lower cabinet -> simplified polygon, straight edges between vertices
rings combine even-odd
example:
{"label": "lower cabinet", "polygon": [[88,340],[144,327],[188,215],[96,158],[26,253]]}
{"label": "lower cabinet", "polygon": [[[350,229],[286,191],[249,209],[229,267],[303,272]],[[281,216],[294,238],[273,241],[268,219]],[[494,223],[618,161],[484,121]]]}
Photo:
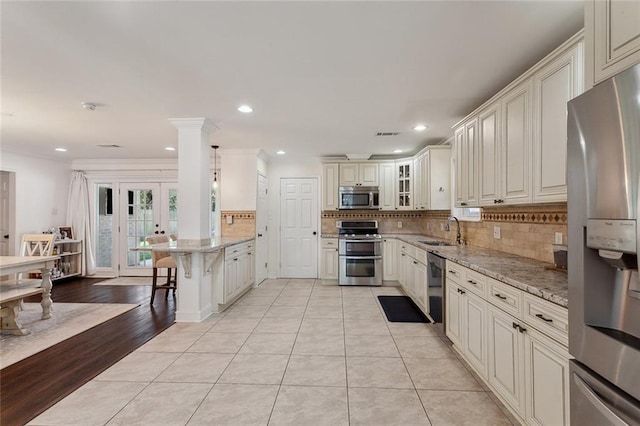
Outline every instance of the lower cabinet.
{"label": "lower cabinet", "polygon": [[522,302],[532,297],[516,288],[486,277],[488,283],[484,297],[479,297],[477,285],[471,288],[471,281],[478,285],[478,273],[448,261],[447,271],[453,270],[456,274],[448,274],[446,284],[446,334],[457,349],[502,401],[527,425],[569,425],[569,353],[563,337],[557,330],[562,330],[567,313],[565,309],[540,298],[535,298],[536,309],[546,318],[553,318],[553,322],[559,324],[553,335],[547,332],[542,321],[536,322],[525,314],[527,304]]}
{"label": "lower cabinet", "polygon": [[383,281],[395,281],[399,279],[398,270],[398,265],[397,246],[398,240],[389,238],[385,238],[383,241]]}
{"label": "lower cabinet", "polygon": [[225,248],[224,274],[223,285],[223,293],[222,304],[228,304],[248,289],[255,282],[254,259],[254,243],[252,241]]}
{"label": "lower cabinet", "polygon": [[334,238],[322,238],[321,261],[321,269],[320,278],[327,280],[338,280],[338,239]]}
{"label": "lower cabinet", "polygon": [[449,278],[446,284],[447,291],[446,298],[446,333],[449,338],[465,357],[468,362],[474,366],[476,370],[483,378],[487,378],[487,302]]}
{"label": "lower cabinet", "polygon": [[426,251],[406,243],[400,243],[399,269],[401,270],[399,274],[399,281],[405,292],[425,314],[429,314],[428,291],[427,280]]}

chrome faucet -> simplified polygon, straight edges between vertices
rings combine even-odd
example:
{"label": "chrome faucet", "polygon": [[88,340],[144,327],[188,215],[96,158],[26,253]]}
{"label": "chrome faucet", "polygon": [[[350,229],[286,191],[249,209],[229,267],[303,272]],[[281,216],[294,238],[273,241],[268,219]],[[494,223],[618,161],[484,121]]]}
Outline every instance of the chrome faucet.
{"label": "chrome faucet", "polygon": [[457,245],[462,243],[461,236],[459,220],[454,216],[450,216],[448,219],[445,230],[450,232],[450,224],[452,220],[455,220],[457,226],[456,241]]}

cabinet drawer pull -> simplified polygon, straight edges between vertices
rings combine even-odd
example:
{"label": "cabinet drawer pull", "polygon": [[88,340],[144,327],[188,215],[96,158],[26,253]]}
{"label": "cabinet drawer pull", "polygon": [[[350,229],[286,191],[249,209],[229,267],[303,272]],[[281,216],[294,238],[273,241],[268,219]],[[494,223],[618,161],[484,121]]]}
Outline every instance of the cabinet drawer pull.
{"label": "cabinet drawer pull", "polygon": [[456,271],[450,270],[448,270],[448,272],[455,275],[456,273]]}
{"label": "cabinet drawer pull", "polygon": [[507,297],[502,295],[498,293],[496,294],[494,294],[494,296],[502,300],[506,300],[507,298]]}
{"label": "cabinet drawer pull", "polygon": [[417,265],[417,261],[413,261],[413,264]]}
{"label": "cabinet drawer pull", "polygon": [[469,283],[475,285],[477,285],[477,282],[473,280],[470,279],[466,281]]}
{"label": "cabinet drawer pull", "polygon": [[535,315],[538,319],[539,318],[546,322],[553,322],[553,319],[546,318],[542,315],[544,314],[537,314]]}
{"label": "cabinet drawer pull", "polygon": [[465,294],[467,293],[463,290],[459,289],[456,290],[461,294]]}
{"label": "cabinet drawer pull", "polygon": [[238,261],[238,258],[235,258],[232,260],[237,261]]}
{"label": "cabinet drawer pull", "polygon": [[512,324],[512,328],[516,329],[521,333],[523,333],[527,331],[527,329],[514,322]]}

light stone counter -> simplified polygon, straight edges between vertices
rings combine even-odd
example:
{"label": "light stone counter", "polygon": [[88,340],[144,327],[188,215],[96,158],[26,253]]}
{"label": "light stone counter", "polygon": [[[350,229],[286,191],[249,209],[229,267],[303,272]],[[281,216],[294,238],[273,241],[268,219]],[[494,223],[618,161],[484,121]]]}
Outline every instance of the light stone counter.
{"label": "light stone counter", "polygon": [[159,243],[151,246],[132,248],[131,251],[159,251],[173,253],[205,253],[218,251],[228,247],[250,241],[254,239],[253,235],[244,237],[221,237],[211,238],[208,243],[200,244],[190,244],[178,241],[173,241],[165,243]]}
{"label": "light stone counter", "polygon": [[511,254],[468,245],[450,246],[432,246],[420,243],[421,240],[442,241],[437,238],[419,235],[395,234],[384,234],[383,238],[394,238],[405,242],[438,255],[468,268],[476,271],[564,307],[568,307],[568,277],[566,273],[550,270],[553,265],[543,262]]}

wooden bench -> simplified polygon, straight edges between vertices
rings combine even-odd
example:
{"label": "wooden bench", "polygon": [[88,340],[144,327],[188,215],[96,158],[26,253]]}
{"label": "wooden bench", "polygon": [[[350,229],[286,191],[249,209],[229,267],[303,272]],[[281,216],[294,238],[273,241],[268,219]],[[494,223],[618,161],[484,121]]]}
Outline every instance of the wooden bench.
{"label": "wooden bench", "polygon": [[22,327],[18,320],[18,315],[23,298],[44,293],[44,288],[37,286],[23,287],[9,286],[3,284],[0,288],[0,317],[2,320],[0,326],[0,332],[18,335],[25,335],[30,333],[30,331]]}

